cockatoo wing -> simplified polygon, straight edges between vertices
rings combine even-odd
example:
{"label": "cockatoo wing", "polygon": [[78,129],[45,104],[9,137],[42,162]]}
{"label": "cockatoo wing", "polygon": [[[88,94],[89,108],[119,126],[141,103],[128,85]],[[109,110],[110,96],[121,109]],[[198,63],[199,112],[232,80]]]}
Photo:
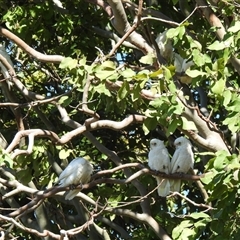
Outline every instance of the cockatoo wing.
{"label": "cockatoo wing", "polygon": [[65,200],[72,200],[80,191],[80,189],[75,189],[73,190],[69,190],[65,197]]}
{"label": "cockatoo wing", "polygon": [[82,158],[77,158],[73,160],[68,164],[68,165],[63,171],[60,175],[58,180],[60,185],[63,187],[67,186],[71,184],[74,184],[75,177],[76,173],[81,173],[83,169],[83,165],[85,164],[86,160]]}
{"label": "cockatoo wing", "polygon": [[174,61],[175,71],[179,73],[181,73],[182,69],[182,64],[184,60],[179,54],[175,53],[174,56]]}
{"label": "cockatoo wing", "polygon": [[[150,143],[151,149],[148,155],[148,164],[151,169],[154,170],[168,174],[170,170],[170,160],[167,148],[164,146],[163,142],[157,139],[152,139]],[[159,196],[165,197],[169,194],[170,188],[170,184],[168,180],[167,179],[163,179],[159,177],[156,177],[156,178],[158,185],[161,184],[158,188],[158,192]]]}
{"label": "cockatoo wing", "polygon": [[[180,142],[181,145],[178,146],[172,158],[171,165],[171,173],[187,173],[191,167],[192,168],[193,168],[194,160],[193,151],[192,153],[191,144],[186,138],[182,137],[179,138],[174,141]],[[171,180],[170,183],[170,187],[171,191],[180,191],[181,184],[181,180]]]}
{"label": "cockatoo wing", "polygon": [[156,177],[157,183],[158,186],[159,184],[158,191],[158,195],[162,197],[166,197],[169,194],[170,190],[170,181],[168,179],[164,179],[159,177]]}
{"label": "cockatoo wing", "polygon": [[181,180],[170,180],[170,191],[173,192],[180,192],[181,186]]}
{"label": "cockatoo wing", "polygon": [[158,34],[157,38],[155,40],[158,45],[160,52],[163,57],[168,60],[172,57],[173,51],[172,41],[169,39],[167,39],[167,30],[163,32]]}
{"label": "cockatoo wing", "polygon": [[[61,187],[65,187],[70,185],[74,185],[82,183],[83,184],[87,183],[90,179],[93,171],[93,167],[88,161],[83,158],[77,158],[72,161],[69,164],[64,171],[60,174],[58,182]],[[69,200],[76,196],[80,190],[81,189],[75,189],[69,191],[65,198],[67,200]]]}

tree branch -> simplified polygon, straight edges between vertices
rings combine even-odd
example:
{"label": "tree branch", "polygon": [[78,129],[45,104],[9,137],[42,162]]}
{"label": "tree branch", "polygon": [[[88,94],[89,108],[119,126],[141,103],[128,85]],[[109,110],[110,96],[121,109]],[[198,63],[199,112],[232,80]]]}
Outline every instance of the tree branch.
{"label": "tree branch", "polygon": [[61,63],[61,62],[64,58],[63,56],[57,55],[46,55],[39,52],[32,48],[28,45],[21,39],[14,34],[8,30],[0,26],[0,34],[5,37],[12,41],[20,47],[21,49],[34,58],[42,62]]}
{"label": "tree branch", "polygon": [[[219,40],[223,40],[224,37],[226,33],[226,31],[221,21],[215,14],[205,0],[196,0],[196,3],[200,6],[205,6],[208,8],[202,8],[202,11],[204,16],[208,21],[211,26],[216,28],[216,34]],[[240,60],[238,59],[234,56],[233,55],[230,59],[230,61],[232,65],[238,73],[240,76]]]}

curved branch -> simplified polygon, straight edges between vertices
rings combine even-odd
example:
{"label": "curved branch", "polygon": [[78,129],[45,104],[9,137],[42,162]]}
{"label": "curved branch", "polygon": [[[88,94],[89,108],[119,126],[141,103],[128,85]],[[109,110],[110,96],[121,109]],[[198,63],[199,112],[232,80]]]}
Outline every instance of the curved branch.
{"label": "curved branch", "polygon": [[[12,156],[14,159],[17,155],[25,153],[29,155],[32,151],[34,138],[36,136],[46,137],[49,138],[54,142],[60,144],[64,144],[70,141],[70,140],[78,135],[90,130],[91,131],[96,130],[102,128],[106,128],[111,129],[116,131],[121,130],[133,123],[142,123],[145,119],[145,117],[141,115],[131,115],[126,118],[120,122],[113,121],[109,120],[100,120],[96,122],[91,123],[87,126],[81,126],[74,130],[64,135],[60,138],[59,138],[57,134],[51,131],[39,129],[34,129],[19,131],[15,136],[13,140],[6,150],[5,149],[6,153],[10,153],[14,148],[16,146],[17,146],[21,138],[27,136],[29,137],[29,142],[28,149],[26,150],[15,150],[14,154]],[[58,106],[62,113],[63,113],[63,109],[59,106]],[[61,115],[63,119],[68,116]],[[73,122],[70,126],[75,127]]]}
{"label": "curved branch", "polygon": [[193,121],[197,129],[197,131],[185,130],[181,129],[182,133],[183,132],[195,142],[199,145],[206,149],[210,150],[214,152],[221,150],[226,150],[228,153],[229,151],[228,147],[224,141],[220,132],[217,128],[213,123],[214,127],[210,128],[210,121],[203,116],[199,110],[197,106],[193,106],[189,104],[190,100],[188,102],[185,98],[183,90],[179,90],[178,95],[178,101],[182,103],[185,107],[185,108],[182,114],[188,121]]}
{"label": "curved branch", "polygon": [[53,233],[47,230],[44,230],[42,233],[38,231],[35,229],[29,228],[25,226],[24,226],[20,223],[13,219],[13,218],[5,216],[1,214],[0,215],[0,219],[3,220],[10,222],[16,226],[17,227],[29,233],[32,233],[38,236],[39,237],[43,237],[50,236],[54,239],[60,239],[60,235],[56,234]]}
{"label": "curved branch", "polygon": [[[109,5],[111,6],[114,17],[110,20],[113,26],[117,31],[117,32],[123,36],[127,33],[131,33],[128,37],[127,40],[131,43],[139,48],[144,53],[150,53],[154,52],[153,47],[149,46],[145,39],[138,33],[133,30],[137,27],[137,25],[134,29],[132,26],[132,30],[130,24],[129,22],[128,22],[126,14],[123,6],[121,1],[117,0],[108,0]],[[131,30],[134,32],[129,31]]]}
{"label": "curved branch", "polygon": [[[100,27],[93,26],[93,30],[98,34],[101,35],[101,36],[109,39],[109,38],[115,41],[115,42],[119,42],[121,38],[116,35],[115,33],[105,30],[98,28]],[[136,46],[127,41],[124,41],[122,44],[122,45],[128,47],[128,48],[139,49]]]}
{"label": "curved branch", "polygon": [[46,55],[39,52],[32,48],[28,45],[21,39],[14,34],[8,30],[0,26],[0,34],[5,37],[12,41],[20,47],[21,49],[34,58],[42,62],[60,63],[64,58],[63,56],[59,55]]}
{"label": "curved branch", "polygon": [[[53,142],[58,142],[59,137],[58,136],[57,134],[51,131],[39,129],[31,129],[29,130],[23,130],[18,132],[15,136],[13,140],[6,150],[5,151],[6,153],[10,153],[14,148],[14,147],[18,145],[18,144],[21,139],[22,138],[26,136],[31,136],[30,139],[30,146],[28,146],[28,150],[26,150],[25,154],[30,154],[31,152],[32,146],[31,141],[33,141],[35,136],[39,136],[46,137],[50,138]],[[17,155],[13,156],[16,157],[16,156]]]}
{"label": "curved branch", "polygon": [[[218,17],[215,14],[205,0],[196,0],[196,3],[201,6],[209,6],[207,7],[202,9],[203,14],[206,18],[211,26],[216,28],[216,34],[219,39],[219,40],[223,40],[224,37],[226,33],[226,31],[222,23]],[[231,64],[238,73],[240,76],[240,60],[238,59],[234,56],[233,55],[230,59]]]}

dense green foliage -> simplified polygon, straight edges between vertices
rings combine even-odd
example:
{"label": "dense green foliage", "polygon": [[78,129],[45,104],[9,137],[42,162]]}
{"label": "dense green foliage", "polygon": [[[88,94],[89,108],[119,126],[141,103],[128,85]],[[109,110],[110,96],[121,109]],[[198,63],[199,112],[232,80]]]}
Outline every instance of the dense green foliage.
{"label": "dense green foliage", "polygon": [[[1,27],[0,38],[12,60],[15,73],[9,78],[2,74],[0,98],[0,130],[9,145],[1,150],[0,188],[1,198],[0,231],[10,238],[29,239],[59,239],[64,236],[63,230],[74,239],[215,239],[238,239],[240,234],[240,185],[239,181],[240,109],[239,87],[240,81],[240,21],[239,4],[232,0],[224,1],[187,0],[147,1],[143,3],[141,22],[133,19],[141,2],[121,1],[95,1],[61,0],[63,6],[54,4],[59,1],[1,1],[0,8]],[[200,182],[180,175],[183,181],[181,194],[174,194],[164,199],[157,195],[155,178],[145,172],[132,181],[123,182],[143,166],[147,167],[150,138],[158,138],[164,141],[172,157],[174,152],[173,141],[182,134],[192,141],[195,157],[194,173],[202,176]],[[64,192],[57,193],[53,187],[62,169],[76,156],[84,157],[91,161],[97,174],[76,199],[70,201],[64,200]],[[158,34],[166,31],[166,39],[162,44],[171,48],[169,54],[164,57],[163,50],[154,41]],[[121,38],[136,23],[136,29],[110,57],[110,52]],[[102,172],[128,163],[140,163],[106,174]],[[58,55],[60,60],[43,60],[36,52],[46,55]],[[23,43],[12,37],[9,32],[22,39]],[[6,80],[13,81],[13,86],[8,88]],[[183,68],[185,58],[185,65],[192,61],[187,68]],[[2,29],[8,29],[6,34]]]}

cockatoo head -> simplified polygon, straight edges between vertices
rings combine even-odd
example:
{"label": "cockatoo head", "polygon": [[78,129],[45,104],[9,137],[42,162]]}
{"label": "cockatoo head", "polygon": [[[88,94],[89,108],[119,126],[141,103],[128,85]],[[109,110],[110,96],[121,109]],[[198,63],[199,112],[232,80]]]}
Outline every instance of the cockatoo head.
{"label": "cockatoo head", "polygon": [[186,146],[184,147],[188,146],[192,146],[190,141],[184,137],[181,137],[177,138],[174,142],[174,144],[176,148],[177,149],[183,146]]}
{"label": "cockatoo head", "polygon": [[162,141],[158,139],[152,139],[150,142],[150,147],[151,151],[152,149],[157,147],[160,148],[164,147],[164,145],[163,141]]}

